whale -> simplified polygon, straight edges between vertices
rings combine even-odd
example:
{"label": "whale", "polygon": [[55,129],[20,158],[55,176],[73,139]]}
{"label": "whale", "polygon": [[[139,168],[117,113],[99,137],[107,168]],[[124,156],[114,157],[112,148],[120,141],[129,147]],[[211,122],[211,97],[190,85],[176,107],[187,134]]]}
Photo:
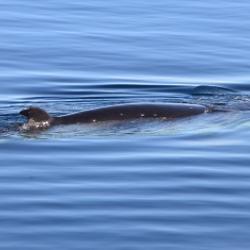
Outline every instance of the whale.
{"label": "whale", "polygon": [[22,110],[20,114],[28,119],[28,122],[22,125],[21,128],[23,130],[36,129],[45,129],[53,126],[60,125],[65,125],[87,123],[92,123],[110,121],[118,121],[138,119],[152,118],[156,118],[166,120],[187,117],[197,115],[204,113],[209,112],[209,108],[203,105],[196,104],[178,103],[132,103],[128,104],[121,104],[103,107],[71,114],[60,116],[53,116],[41,108],[32,106]]}

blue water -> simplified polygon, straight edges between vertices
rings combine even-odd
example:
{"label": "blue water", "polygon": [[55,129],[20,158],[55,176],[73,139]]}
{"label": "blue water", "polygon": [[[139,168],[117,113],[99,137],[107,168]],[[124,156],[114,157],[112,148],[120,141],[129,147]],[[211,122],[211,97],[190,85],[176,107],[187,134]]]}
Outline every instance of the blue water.
{"label": "blue water", "polygon": [[[47,249],[78,250],[106,249],[113,250],[170,250],[250,249],[250,84],[250,2],[245,0],[236,1],[228,0],[214,1],[183,0],[175,1],[166,0],[150,1],[135,0],[117,1],[113,0],[103,1],[97,0],[49,1],[9,0],[0,2],[0,207],[0,250],[43,250]],[[25,122],[18,113],[22,109],[30,105],[42,107],[55,116],[109,105],[132,102],[158,102],[199,103],[213,106],[226,112],[207,113],[199,116],[163,122],[159,120],[141,120],[55,127],[40,133],[24,133],[15,129],[15,124]]]}

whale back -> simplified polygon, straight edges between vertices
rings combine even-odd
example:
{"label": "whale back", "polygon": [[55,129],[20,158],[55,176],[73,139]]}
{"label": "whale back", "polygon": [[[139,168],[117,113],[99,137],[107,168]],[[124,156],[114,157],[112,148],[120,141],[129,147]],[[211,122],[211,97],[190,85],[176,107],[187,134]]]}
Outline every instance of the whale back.
{"label": "whale back", "polygon": [[140,103],[138,104],[127,104],[110,106],[87,111],[56,117],[51,117],[47,112],[40,108],[36,107],[30,107],[21,111],[20,114],[28,118],[28,123],[24,124],[22,127],[23,130],[37,129],[44,129],[56,125],[64,125],[80,123],[87,123],[107,121],[118,120],[125,120],[145,118],[173,119],[178,118],[201,114],[203,113],[211,111],[206,107],[202,105],[190,104],[176,104],[172,103],[160,104],[150,104]]}

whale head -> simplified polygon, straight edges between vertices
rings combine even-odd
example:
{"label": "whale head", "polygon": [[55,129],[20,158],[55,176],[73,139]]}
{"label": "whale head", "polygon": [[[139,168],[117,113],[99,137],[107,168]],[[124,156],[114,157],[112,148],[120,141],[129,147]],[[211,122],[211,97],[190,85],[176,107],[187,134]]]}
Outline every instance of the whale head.
{"label": "whale head", "polygon": [[36,107],[30,107],[26,109],[24,109],[19,113],[24,116],[28,119],[28,122],[24,124],[21,126],[21,130],[41,129],[44,129],[49,127],[50,126],[53,119],[47,112],[40,108]]}

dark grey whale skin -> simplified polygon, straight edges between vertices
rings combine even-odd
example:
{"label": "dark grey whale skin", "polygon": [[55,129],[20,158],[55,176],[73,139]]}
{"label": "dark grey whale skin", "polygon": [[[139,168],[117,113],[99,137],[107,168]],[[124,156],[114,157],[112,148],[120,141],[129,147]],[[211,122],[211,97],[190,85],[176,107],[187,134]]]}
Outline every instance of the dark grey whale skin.
{"label": "dark grey whale skin", "polygon": [[30,122],[31,119],[34,122],[49,122],[49,126],[59,125],[63,125],[81,123],[87,123],[108,121],[136,119],[141,118],[156,118],[171,119],[191,116],[201,114],[207,111],[206,107],[202,105],[192,104],[179,104],[169,103],[157,104],[151,103],[147,104],[143,103],[133,104],[115,105],[96,109],[63,116],[55,117],[50,116],[47,112],[40,108],[34,107],[30,107],[21,111],[20,114],[26,116]]}
{"label": "dark grey whale skin", "polygon": [[206,107],[201,105],[187,104],[128,104],[124,105],[118,105],[101,108],[69,115],[58,117],[54,117],[53,125],[60,124],[88,123],[95,122],[107,121],[116,120],[125,120],[143,118],[163,118],[167,119],[191,116],[200,114],[206,112]]}

